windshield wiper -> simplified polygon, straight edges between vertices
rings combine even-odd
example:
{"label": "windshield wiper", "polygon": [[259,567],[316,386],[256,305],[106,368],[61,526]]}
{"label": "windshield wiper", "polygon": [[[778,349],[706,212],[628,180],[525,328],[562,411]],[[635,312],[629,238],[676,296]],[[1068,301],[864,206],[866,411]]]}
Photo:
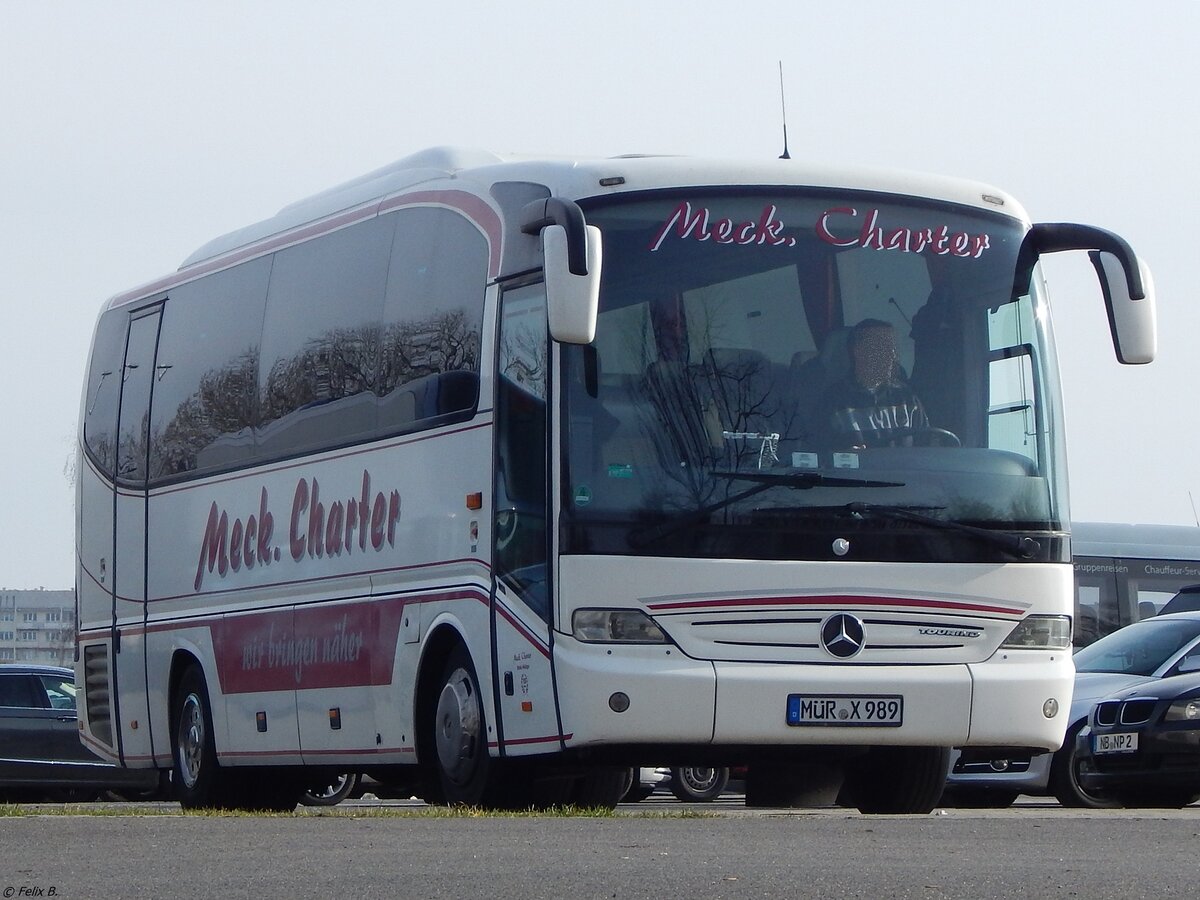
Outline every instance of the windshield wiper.
{"label": "windshield wiper", "polygon": [[808,489],[819,487],[902,487],[904,483],[827,476],[817,472],[807,472],[773,473],[769,471],[749,472],[736,472],[714,471],[712,475],[719,478],[755,482],[754,486],[683,514],[672,520],[633,530],[628,534],[627,541],[633,548],[639,548],[677,531],[703,521],[713,513],[776,486],[783,486],[799,489]]}
{"label": "windshield wiper", "polygon": [[714,477],[719,478],[757,482],[768,487],[779,484],[800,489],[807,489],[815,487],[903,487],[905,483],[823,475],[819,472],[786,472],[774,473],[768,470],[751,472],[716,471],[710,472]]}
{"label": "windshield wiper", "polygon": [[951,520],[941,519],[915,511],[919,509],[940,509],[944,507],[907,507],[851,502],[842,508],[856,517],[874,516],[917,523],[940,529],[969,535],[998,547],[1013,555],[1028,559],[1034,558],[1041,550],[1042,544],[1032,537],[1015,535],[969,525]]}

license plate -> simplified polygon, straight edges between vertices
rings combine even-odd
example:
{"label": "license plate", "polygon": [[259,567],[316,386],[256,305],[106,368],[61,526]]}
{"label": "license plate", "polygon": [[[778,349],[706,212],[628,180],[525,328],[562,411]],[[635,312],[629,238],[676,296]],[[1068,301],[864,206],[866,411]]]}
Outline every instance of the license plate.
{"label": "license plate", "polygon": [[1128,753],[1138,751],[1138,732],[1130,733],[1111,733],[1097,734],[1093,736],[1095,754]]}
{"label": "license plate", "polygon": [[874,726],[897,727],[903,724],[903,697],[898,695],[820,695],[792,694],[787,697],[786,721],[789,726]]}

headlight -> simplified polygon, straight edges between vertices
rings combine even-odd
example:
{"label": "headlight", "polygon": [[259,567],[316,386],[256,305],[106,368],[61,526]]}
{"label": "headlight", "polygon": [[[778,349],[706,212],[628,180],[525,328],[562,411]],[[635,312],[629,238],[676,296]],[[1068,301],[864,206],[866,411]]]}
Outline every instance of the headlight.
{"label": "headlight", "polygon": [[572,620],[573,634],[576,639],[586,642],[625,643],[667,643],[666,636],[654,621],[640,610],[624,609],[579,609],[574,612]]}
{"label": "headlight", "polygon": [[1071,618],[1066,616],[1030,615],[1016,625],[1000,647],[1007,649],[1067,649],[1071,643]]}
{"label": "headlight", "polygon": [[1200,700],[1180,700],[1172,703],[1168,708],[1164,718],[1165,721],[1190,721],[1200,724]]}

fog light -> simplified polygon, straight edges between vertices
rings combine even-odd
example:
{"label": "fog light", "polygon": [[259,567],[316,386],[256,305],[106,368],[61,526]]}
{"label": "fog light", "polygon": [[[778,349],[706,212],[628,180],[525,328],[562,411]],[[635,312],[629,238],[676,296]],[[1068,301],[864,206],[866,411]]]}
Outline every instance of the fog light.
{"label": "fog light", "polygon": [[1059,706],[1057,699],[1051,698],[1045,701],[1042,708],[1043,714],[1048,719],[1053,718],[1058,714]]}
{"label": "fog light", "polygon": [[615,692],[610,697],[608,703],[611,710],[617,713],[623,713],[630,707],[630,699],[627,694],[620,692]]}

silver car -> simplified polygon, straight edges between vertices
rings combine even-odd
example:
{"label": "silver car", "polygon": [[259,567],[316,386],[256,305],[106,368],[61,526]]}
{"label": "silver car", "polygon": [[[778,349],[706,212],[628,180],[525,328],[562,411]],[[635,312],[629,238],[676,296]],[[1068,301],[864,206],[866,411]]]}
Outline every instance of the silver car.
{"label": "silver car", "polygon": [[943,801],[944,805],[1002,807],[1010,805],[1019,794],[1055,796],[1063,806],[1101,808],[1119,806],[1116,800],[1083,788],[1077,779],[1076,736],[1086,723],[1094,703],[1121,689],[1154,679],[1200,670],[1200,611],[1158,615],[1126,626],[1079,650],[1074,656],[1076,675],[1066,735],[1062,748],[1055,753],[1042,753],[964,748],[952,754]]}

